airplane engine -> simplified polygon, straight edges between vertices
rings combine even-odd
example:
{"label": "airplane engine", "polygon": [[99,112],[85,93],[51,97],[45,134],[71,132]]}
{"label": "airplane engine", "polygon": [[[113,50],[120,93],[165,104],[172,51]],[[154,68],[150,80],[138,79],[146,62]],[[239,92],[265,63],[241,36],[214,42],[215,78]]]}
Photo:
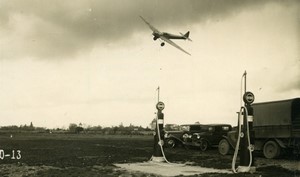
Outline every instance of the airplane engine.
{"label": "airplane engine", "polygon": [[154,36],[153,39],[154,41],[158,39],[158,37]]}
{"label": "airplane engine", "polygon": [[163,42],[162,41],[161,46],[164,46],[166,44]]}

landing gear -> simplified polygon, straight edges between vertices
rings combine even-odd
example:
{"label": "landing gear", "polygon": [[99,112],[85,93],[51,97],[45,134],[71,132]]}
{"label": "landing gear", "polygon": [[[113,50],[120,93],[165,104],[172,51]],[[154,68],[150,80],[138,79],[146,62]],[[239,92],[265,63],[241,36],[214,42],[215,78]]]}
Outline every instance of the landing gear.
{"label": "landing gear", "polygon": [[158,39],[158,37],[154,36],[153,39],[154,41]]}
{"label": "landing gear", "polygon": [[161,44],[162,48],[165,44],[163,41]]}

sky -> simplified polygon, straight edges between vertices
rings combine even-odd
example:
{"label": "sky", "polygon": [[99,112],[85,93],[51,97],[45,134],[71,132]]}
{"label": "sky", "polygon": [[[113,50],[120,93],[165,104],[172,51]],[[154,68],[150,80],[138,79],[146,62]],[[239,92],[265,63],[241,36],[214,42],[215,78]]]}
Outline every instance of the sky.
{"label": "sky", "polygon": [[[155,116],[158,95],[157,88],[160,87],[160,101],[165,102],[164,117],[165,123],[185,124],[198,122],[203,123],[227,123],[237,125],[237,113],[241,107],[242,74],[247,71],[247,90],[254,93],[256,103],[300,97],[300,1],[286,1],[230,0],[222,1],[200,0],[156,0],[152,1],[142,0],[89,0],[83,1],[75,0],[29,0],[25,1],[15,0],[0,0],[0,126],[32,124],[39,127],[56,128],[67,127],[71,123],[95,126],[111,126],[126,125],[148,126]],[[140,15],[161,31],[176,34],[190,32],[190,38],[194,41],[173,40],[180,46],[189,52],[190,56],[168,44],[161,48],[159,40],[153,41],[152,30],[140,19]]]}

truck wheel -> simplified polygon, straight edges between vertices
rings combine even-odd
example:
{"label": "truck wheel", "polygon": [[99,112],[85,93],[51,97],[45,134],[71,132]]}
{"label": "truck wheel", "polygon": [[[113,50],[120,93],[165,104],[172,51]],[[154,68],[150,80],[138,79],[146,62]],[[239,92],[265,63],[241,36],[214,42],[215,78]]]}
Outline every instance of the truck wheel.
{"label": "truck wheel", "polygon": [[230,145],[226,139],[222,139],[219,143],[218,148],[220,154],[225,155],[229,154],[230,149]]}
{"label": "truck wheel", "polygon": [[200,143],[200,147],[201,151],[206,151],[208,147],[209,146],[208,141],[205,140],[201,140]]}
{"label": "truck wheel", "polygon": [[168,139],[167,142],[167,146],[173,148],[175,148],[176,144],[175,140],[173,139]]}
{"label": "truck wheel", "polygon": [[269,159],[272,159],[278,157],[280,154],[280,149],[281,151],[280,147],[275,141],[271,140],[266,143],[265,144],[263,150],[264,156]]}

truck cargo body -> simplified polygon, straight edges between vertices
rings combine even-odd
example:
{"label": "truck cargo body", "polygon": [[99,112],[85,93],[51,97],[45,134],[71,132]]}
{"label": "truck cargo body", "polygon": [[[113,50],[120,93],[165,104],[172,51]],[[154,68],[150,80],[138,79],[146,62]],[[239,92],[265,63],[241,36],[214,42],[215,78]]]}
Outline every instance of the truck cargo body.
{"label": "truck cargo body", "polygon": [[254,110],[254,116],[253,127],[255,131],[255,138],[300,138],[300,97],[295,99],[285,100],[281,101],[261,103],[257,103],[252,105]]}

